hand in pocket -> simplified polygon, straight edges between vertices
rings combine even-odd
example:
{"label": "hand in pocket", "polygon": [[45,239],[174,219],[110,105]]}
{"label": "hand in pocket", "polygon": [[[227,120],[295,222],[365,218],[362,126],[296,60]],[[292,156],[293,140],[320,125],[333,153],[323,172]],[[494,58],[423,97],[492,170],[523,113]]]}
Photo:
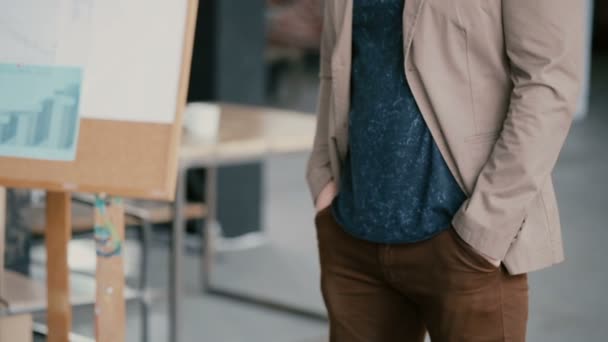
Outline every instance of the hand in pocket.
{"label": "hand in pocket", "polygon": [[330,206],[337,193],[337,187],[334,181],[332,181],[326,185],[318,196],[315,205],[316,214],[320,212],[324,209]]}

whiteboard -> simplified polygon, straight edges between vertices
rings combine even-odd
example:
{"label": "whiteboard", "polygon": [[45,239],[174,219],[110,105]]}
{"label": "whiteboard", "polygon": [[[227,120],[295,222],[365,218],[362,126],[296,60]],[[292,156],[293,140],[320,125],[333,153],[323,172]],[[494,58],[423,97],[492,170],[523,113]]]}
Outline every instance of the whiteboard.
{"label": "whiteboard", "polygon": [[172,123],[175,119],[183,49],[182,49],[188,1],[179,0],[0,0],[0,62],[28,65],[47,65],[80,67],[83,71],[83,77],[78,117],[95,119],[153,123]]}

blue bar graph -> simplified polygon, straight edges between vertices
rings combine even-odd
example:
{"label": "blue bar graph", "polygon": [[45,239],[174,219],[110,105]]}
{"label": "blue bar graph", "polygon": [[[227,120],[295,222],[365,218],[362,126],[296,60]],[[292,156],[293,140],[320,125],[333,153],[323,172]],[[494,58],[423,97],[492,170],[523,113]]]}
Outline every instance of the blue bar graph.
{"label": "blue bar graph", "polygon": [[57,66],[24,65],[0,63],[0,156],[65,161],[75,160],[79,128],[79,106],[83,73],[82,68]]}

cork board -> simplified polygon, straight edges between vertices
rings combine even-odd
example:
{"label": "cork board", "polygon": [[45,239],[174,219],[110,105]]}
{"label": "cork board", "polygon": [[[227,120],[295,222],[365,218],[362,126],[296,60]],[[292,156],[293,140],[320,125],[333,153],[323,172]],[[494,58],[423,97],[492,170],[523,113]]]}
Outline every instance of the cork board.
{"label": "cork board", "polygon": [[[10,187],[40,188],[55,191],[103,192],[114,195],[140,198],[169,200],[173,199],[176,179],[178,151],[181,134],[182,112],[185,108],[198,0],[165,1],[159,0],[151,2],[140,0],[117,1],[121,7],[133,9],[134,5],[156,6],[156,12],[162,11],[162,6],[182,8],[184,13],[177,13],[172,19],[167,16],[160,18],[149,10],[132,16],[133,25],[124,26],[129,30],[133,27],[134,32],[124,32],[125,37],[135,37],[146,32],[146,25],[150,25],[150,31],[158,30],[158,25],[162,26],[163,30],[175,32],[174,40],[178,42],[175,46],[179,51],[179,59],[174,67],[175,75],[162,74],[157,77],[155,64],[144,58],[133,67],[137,69],[132,78],[138,75],[145,78],[146,83],[164,82],[168,78],[174,77],[176,81],[171,91],[161,92],[156,91],[154,96],[147,96],[152,101],[160,100],[173,104],[169,120],[152,117],[148,123],[148,113],[141,110],[145,96],[136,97],[139,101],[129,108],[132,118],[111,106],[113,99],[119,100],[120,95],[112,96],[105,95],[105,101],[90,101],[80,119],[80,126],[75,159],[71,161],[57,161],[12,157],[0,157],[0,185]],[[104,50],[119,50],[130,46],[123,41],[110,42],[106,38]],[[120,78],[126,73],[118,71],[110,80],[121,84],[132,80]],[[141,44],[150,46],[152,38],[141,36],[142,41],[132,41],[134,45]],[[159,45],[156,50],[149,51],[150,56],[165,48]],[[176,25],[180,30],[172,29],[170,25]],[[101,28],[104,23],[97,23]]]}

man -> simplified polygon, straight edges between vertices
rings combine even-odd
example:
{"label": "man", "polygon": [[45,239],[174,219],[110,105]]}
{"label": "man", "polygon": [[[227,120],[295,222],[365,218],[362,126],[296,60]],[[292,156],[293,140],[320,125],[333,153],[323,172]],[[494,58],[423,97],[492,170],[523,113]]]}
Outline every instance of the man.
{"label": "man", "polygon": [[550,175],[569,129],[578,98],[582,71],[584,2],[568,0],[325,0],[321,58],[319,115],[314,146],[308,165],[307,178],[317,211],[315,219],[319,243],[322,291],[329,314],[331,342],[422,341],[427,331],[433,341],[525,341],[528,306],[527,273],[561,262],[563,258],[558,209]]}

